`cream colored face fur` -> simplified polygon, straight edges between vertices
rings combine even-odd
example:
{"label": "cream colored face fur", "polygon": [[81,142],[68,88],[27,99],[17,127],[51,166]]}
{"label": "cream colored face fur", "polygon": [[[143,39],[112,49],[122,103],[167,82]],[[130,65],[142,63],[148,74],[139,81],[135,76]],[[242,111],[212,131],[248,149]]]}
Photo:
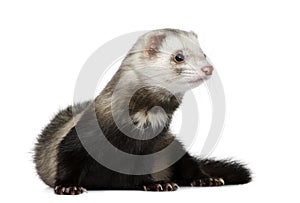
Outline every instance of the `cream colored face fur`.
{"label": "cream colored face fur", "polygon": [[[173,31],[165,31],[161,32],[158,30],[146,34],[139,39],[137,43],[131,51],[132,54],[126,59],[130,63],[136,65],[130,68],[136,76],[135,79],[139,79],[144,85],[158,85],[170,90],[174,93],[183,93],[188,90],[197,86],[210,77],[210,75],[206,75],[201,69],[204,67],[211,66],[206,59],[204,54],[199,45],[196,35],[192,32],[186,32],[177,30]],[[184,62],[177,63],[173,58],[179,53],[184,56]]]}

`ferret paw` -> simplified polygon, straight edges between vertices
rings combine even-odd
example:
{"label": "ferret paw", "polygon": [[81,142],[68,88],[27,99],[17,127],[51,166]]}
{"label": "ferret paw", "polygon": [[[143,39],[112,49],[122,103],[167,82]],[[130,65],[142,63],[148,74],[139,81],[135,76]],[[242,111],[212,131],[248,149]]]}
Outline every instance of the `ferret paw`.
{"label": "ferret paw", "polygon": [[70,187],[56,186],[54,189],[55,194],[62,195],[78,195],[83,193],[87,191],[86,189],[82,187],[78,187],[74,186]]}
{"label": "ferret paw", "polygon": [[143,190],[146,191],[175,191],[180,187],[175,183],[152,183],[154,184],[145,185],[143,186]]}
{"label": "ferret paw", "polygon": [[221,178],[205,178],[201,179],[198,179],[190,183],[192,184],[189,184],[193,187],[194,186],[204,187],[213,186],[220,186],[225,185],[225,183],[223,179]]}

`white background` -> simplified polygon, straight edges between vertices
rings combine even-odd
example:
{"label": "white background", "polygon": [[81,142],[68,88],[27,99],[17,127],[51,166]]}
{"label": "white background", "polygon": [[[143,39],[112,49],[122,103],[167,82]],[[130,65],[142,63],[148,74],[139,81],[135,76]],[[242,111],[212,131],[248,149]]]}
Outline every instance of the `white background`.
{"label": "white background", "polygon": [[[299,131],[300,99],[299,93],[300,79],[300,62],[299,58],[300,36],[299,23],[300,15],[298,1],[241,1],[237,0],[217,1],[161,1],[73,1],[11,1],[0,2],[0,58],[1,130],[1,198],[11,202],[15,200],[53,202],[64,202],[68,200],[75,202],[158,202],[190,201],[197,202],[224,202],[285,201],[298,199],[297,188],[299,189]],[[39,180],[35,173],[31,158],[33,145],[38,134],[57,110],[71,103],[76,79],[82,66],[90,55],[105,42],[122,34],[134,31],[155,29],[166,27],[193,30],[198,34],[201,47],[213,62],[219,73],[225,90],[227,106],[226,123],[221,139],[212,156],[221,158],[234,157],[248,163],[254,174],[254,181],[249,185],[214,188],[185,188],[173,193],[151,193],[131,191],[102,191],[92,192],[76,197],[57,196]],[[209,108],[209,102],[203,102],[203,111]],[[199,91],[205,92],[205,87],[201,87]],[[201,118],[205,119],[206,111]]]}

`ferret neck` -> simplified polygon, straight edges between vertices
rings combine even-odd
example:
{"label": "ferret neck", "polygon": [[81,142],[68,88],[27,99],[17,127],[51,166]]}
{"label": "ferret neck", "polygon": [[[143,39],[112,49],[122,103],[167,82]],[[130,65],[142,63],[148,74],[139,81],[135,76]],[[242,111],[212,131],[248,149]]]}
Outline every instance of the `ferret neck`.
{"label": "ferret neck", "polygon": [[182,95],[174,95],[166,90],[161,88],[159,88],[152,86],[147,86],[139,89],[134,93],[130,100],[129,105],[129,109],[131,113],[135,113],[139,111],[148,111],[156,107],[160,107],[169,115],[173,114],[173,112],[177,109],[180,104],[182,100]]}

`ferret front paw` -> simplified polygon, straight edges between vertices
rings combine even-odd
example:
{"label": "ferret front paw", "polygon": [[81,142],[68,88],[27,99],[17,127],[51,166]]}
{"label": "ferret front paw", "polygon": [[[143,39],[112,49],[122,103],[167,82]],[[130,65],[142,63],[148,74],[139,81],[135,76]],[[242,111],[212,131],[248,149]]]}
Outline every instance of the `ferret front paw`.
{"label": "ferret front paw", "polygon": [[82,187],[78,187],[74,186],[70,187],[56,186],[54,189],[55,194],[62,195],[77,195],[82,194],[82,193],[87,191],[86,189]]}
{"label": "ferret front paw", "polygon": [[192,188],[194,186],[204,187],[213,186],[220,186],[225,185],[225,181],[221,178],[205,178],[201,179],[198,179],[192,182],[191,183]]}
{"label": "ferret front paw", "polygon": [[175,183],[154,183],[152,184],[144,185],[143,188],[144,191],[175,191],[180,187]]}

